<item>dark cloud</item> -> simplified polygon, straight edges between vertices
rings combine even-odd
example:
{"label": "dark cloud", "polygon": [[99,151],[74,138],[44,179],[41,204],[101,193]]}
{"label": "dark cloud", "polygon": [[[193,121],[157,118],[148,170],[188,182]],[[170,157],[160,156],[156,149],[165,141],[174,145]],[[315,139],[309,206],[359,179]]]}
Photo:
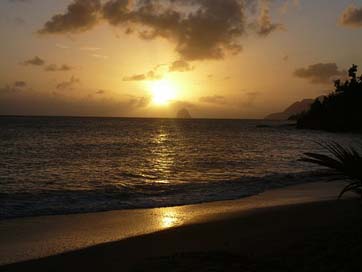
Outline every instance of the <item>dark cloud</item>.
{"label": "dark cloud", "polygon": [[172,72],[186,72],[191,71],[195,68],[194,67],[190,65],[191,64],[186,61],[182,60],[177,60],[179,61],[174,61],[169,67],[169,71]]}
{"label": "dark cloud", "polygon": [[66,13],[62,14],[58,14],[52,17],[44,26],[38,33],[44,34],[67,33],[73,33],[85,31],[91,29],[98,22],[99,12],[101,8],[101,0],[74,0],[68,7]]}
{"label": "dark cloud", "polygon": [[73,68],[68,65],[64,64],[60,66],[59,66],[55,64],[51,64],[45,67],[45,71],[52,72],[64,71],[68,71],[73,70],[71,69]]}
{"label": "dark cloud", "polygon": [[27,86],[25,85],[27,85],[25,81],[16,81],[14,84],[15,87],[22,88]]}
{"label": "dark cloud", "polygon": [[41,66],[45,64],[45,61],[39,57],[37,56],[34,57],[34,58],[27,60],[23,62],[24,65],[28,65]]}
{"label": "dark cloud", "polygon": [[[134,16],[129,9],[130,7],[130,1],[128,0],[112,0],[105,3],[101,12],[103,13],[103,17],[104,17],[108,20],[110,24],[115,25],[116,25],[127,22],[128,21],[134,17]],[[126,33],[133,33],[133,29],[129,27],[126,28]]]}
{"label": "dark cloud", "polygon": [[72,90],[74,87],[75,86],[79,84],[80,83],[80,79],[76,78],[77,77],[72,76],[69,81],[64,81],[58,84],[57,83],[56,89],[59,90]]}
{"label": "dark cloud", "polygon": [[317,63],[319,64],[314,64],[309,66],[306,68],[300,68],[296,70],[295,70],[294,74],[295,76],[300,78],[309,80],[311,83],[318,84],[327,84],[332,82],[334,78],[345,75],[347,73],[344,71],[339,70],[337,64],[335,63]]}
{"label": "dark cloud", "polygon": [[[74,0],[68,7],[67,11],[63,14],[57,14],[50,19],[39,32],[43,34],[75,33],[91,29],[101,18],[111,25],[125,28],[127,34],[137,33],[140,38],[149,40],[161,37],[173,42],[177,51],[183,60],[221,59],[227,54],[237,54],[243,49],[239,39],[245,34],[247,22],[246,9],[255,5],[256,0],[151,0],[108,0],[102,5],[100,0]],[[264,37],[282,26],[271,22],[267,1],[264,2],[257,25],[257,33]]]}
{"label": "dark cloud", "polygon": [[354,5],[351,5],[345,9],[342,14],[340,18],[340,24],[347,27],[358,28],[362,27],[362,7],[360,8],[359,8]]}
{"label": "dark cloud", "polygon": [[212,1],[200,0],[173,0],[172,3],[184,7],[190,4],[196,11],[188,13],[181,12],[179,9],[174,8],[175,5],[163,5],[161,1],[138,1],[138,8],[129,10],[125,6],[127,1],[121,0],[114,0],[108,2],[119,6],[119,12],[110,14],[104,11],[104,17],[110,24],[123,26],[127,24],[133,25],[138,31],[139,36],[144,39],[152,39],[160,37],[170,40],[176,44],[176,51],[186,60],[218,59],[223,57],[227,53],[236,53],[241,50],[241,46],[236,38],[240,37],[244,32],[244,20],[243,5],[241,1],[235,0],[216,0]]}
{"label": "dark cloud", "polygon": [[[72,67],[68,65],[64,64],[63,65],[49,64],[43,69],[46,71],[51,72],[68,71],[72,70]],[[23,62],[22,64],[29,66],[31,65],[34,66],[44,66],[46,63],[46,61],[41,58],[37,56],[36,56],[33,58]]]}
{"label": "dark cloud", "polygon": [[225,97],[223,96],[213,95],[215,96],[210,96],[200,97],[199,101],[204,103],[219,104],[226,104]]}

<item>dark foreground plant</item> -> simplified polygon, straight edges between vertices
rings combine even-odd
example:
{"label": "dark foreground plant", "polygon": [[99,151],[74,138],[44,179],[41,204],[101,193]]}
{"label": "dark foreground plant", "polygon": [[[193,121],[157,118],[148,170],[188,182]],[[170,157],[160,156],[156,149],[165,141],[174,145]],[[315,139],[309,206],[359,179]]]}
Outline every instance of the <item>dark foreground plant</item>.
{"label": "dark foreground plant", "polygon": [[329,155],[314,153],[305,153],[304,156],[299,160],[301,161],[315,164],[329,168],[331,170],[327,175],[334,177],[339,177],[346,178],[349,182],[347,186],[340,192],[339,198],[341,198],[345,193],[349,191],[353,191],[357,193],[362,197],[362,154],[355,149],[351,147],[344,147],[339,144],[334,142],[327,144],[319,144],[324,148],[331,154]]}

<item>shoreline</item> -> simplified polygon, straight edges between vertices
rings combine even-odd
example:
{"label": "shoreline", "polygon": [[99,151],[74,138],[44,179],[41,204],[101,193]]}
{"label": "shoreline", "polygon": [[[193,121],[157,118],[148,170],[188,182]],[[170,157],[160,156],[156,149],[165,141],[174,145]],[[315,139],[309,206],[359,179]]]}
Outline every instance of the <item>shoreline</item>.
{"label": "shoreline", "polygon": [[[0,221],[50,216],[57,216],[96,213],[125,210],[131,210],[152,209],[205,204],[207,203],[238,200],[254,196],[271,190],[282,189],[287,187],[312,183],[318,180],[321,182],[327,181],[323,176],[323,170],[313,170],[293,173],[287,173],[269,174],[259,177],[249,177],[245,176],[237,179],[231,179],[226,184],[227,189],[223,191],[224,184],[219,185],[215,182],[210,183],[205,191],[210,192],[197,196],[195,195],[190,198],[183,199],[179,197],[173,199],[166,193],[161,203],[157,202],[153,202],[146,199],[143,204],[130,202],[128,205],[112,205],[101,208],[97,208],[102,205],[102,201],[99,205],[91,201],[92,196],[82,195],[78,195],[78,197],[87,199],[88,203],[82,202],[80,206],[74,206],[65,204],[65,207],[59,208],[60,203],[56,203],[56,209],[44,210],[31,209],[18,212],[22,209],[14,209],[17,205],[24,206],[23,202],[9,204],[10,212],[5,204],[5,209],[1,212]],[[228,189],[228,186],[232,187],[237,186],[232,190]],[[206,188],[199,187],[198,190]],[[93,206],[88,206],[91,202]],[[44,206],[48,205],[46,202]],[[8,200],[11,202],[11,198]]]}
{"label": "shoreline", "polygon": [[334,200],[345,182],[316,182],[267,191],[261,194],[237,200],[212,202],[201,204],[164,208],[114,211],[82,214],[47,216],[13,219],[0,221],[0,265],[14,263],[51,256],[122,240],[176,228],[190,226],[220,220],[228,220],[232,218],[254,213],[260,210],[277,207]]}

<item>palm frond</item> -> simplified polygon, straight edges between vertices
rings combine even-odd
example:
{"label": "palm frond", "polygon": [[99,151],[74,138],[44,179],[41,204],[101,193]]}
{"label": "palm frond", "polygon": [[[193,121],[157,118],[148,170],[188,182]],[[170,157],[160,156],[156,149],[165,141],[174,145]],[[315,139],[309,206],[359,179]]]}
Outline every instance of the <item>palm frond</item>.
{"label": "palm frond", "polygon": [[355,148],[351,147],[344,147],[335,141],[330,143],[318,143],[321,147],[325,149],[329,154],[329,155],[308,152],[303,154],[305,155],[298,161],[315,164],[324,167],[326,167],[333,171],[329,172],[328,175],[339,175],[351,181],[342,191],[339,196],[340,199],[346,192],[351,191],[356,192],[362,196],[362,156]]}

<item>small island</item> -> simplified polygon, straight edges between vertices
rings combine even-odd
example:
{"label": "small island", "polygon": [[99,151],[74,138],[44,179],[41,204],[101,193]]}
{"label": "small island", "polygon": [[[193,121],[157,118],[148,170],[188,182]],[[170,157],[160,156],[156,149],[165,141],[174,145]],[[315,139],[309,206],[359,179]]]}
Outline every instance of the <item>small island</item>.
{"label": "small island", "polygon": [[179,119],[192,119],[192,117],[190,113],[186,108],[183,108],[177,112],[176,118]]}

